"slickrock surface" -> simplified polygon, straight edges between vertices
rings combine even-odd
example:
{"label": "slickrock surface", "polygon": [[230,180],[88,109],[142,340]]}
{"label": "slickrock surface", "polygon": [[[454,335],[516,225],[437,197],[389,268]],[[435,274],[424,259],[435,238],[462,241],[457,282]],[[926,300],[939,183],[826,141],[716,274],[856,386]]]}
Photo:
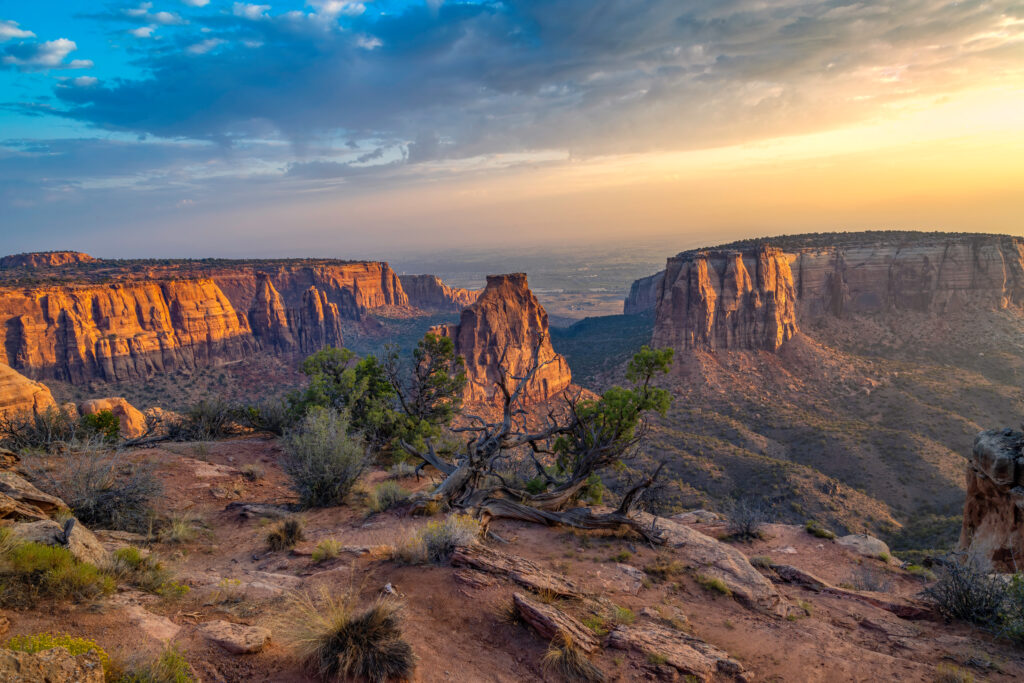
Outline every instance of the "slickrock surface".
{"label": "slickrock surface", "polygon": [[0,415],[8,416],[26,413],[43,413],[47,408],[57,405],[49,389],[44,384],[30,380],[8,366],[0,363]]}
{"label": "slickrock surface", "polygon": [[473,291],[462,288],[451,287],[445,284],[437,277],[433,275],[400,275],[399,279],[411,305],[423,310],[449,312],[459,312],[476,301],[481,291]]}
{"label": "slickrock surface", "polygon": [[656,310],[655,343],[683,349],[776,349],[804,326],[826,317],[844,317],[897,310],[924,312],[937,315],[970,307],[997,310],[1024,304],[1024,239],[999,235],[945,235],[934,233],[854,233],[830,238],[839,244],[830,247],[819,235],[770,238],[712,249],[688,251],[668,259],[666,270],[635,282],[623,308],[627,314]]}
{"label": "slickrock surface", "polygon": [[473,402],[500,402],[501,398],[495,384],[501,377],[503,353],[504,367],[513,376],[524,376],[531,363],[534,350],[539,343],[539,359],[542,365],[524,392],[529,403],[538,403],[555,396],[571,384],[571,373],[567,361],[553,350],[550,342],[547,313],[530,290],[524,273],[515,274],[488,276],[486,288],[475,303],[464,310],[457,325],[440,326],[434,330],[453,339],[456,352],[465,358],[468,381],[465,393],[466,400]]}
{"label": "slickrock surface", "polygon": [[0,361],[34,377],[51,377],[80,385],[93,379],[116,381],[139,379],[167,370],[198,367],[240,359],[259,349],[307,354],[325,346],[342,344],[342,320],[360,320],[368,311],[391,307],[408,307],[408,299],[396,274],[385,262],[290,261],[266,263],[232,262],[207,265],[183,264],[159,265],[155,262],[130,262],[118,269],[113,261],[81,266],[82,273],[40,280],[17,280],[15,270],[0,288],[0,322],[7,330],[6,343],[0,347]]}
{"label": "slickrock surface", "polygon": [[967,494],[964,507],[963,522],[959,545],[961,549],[991,561],[994,568],[1001,571],[1018,571],[1024,564],[1024,466],[1024,433],[1008,429],[983,431],[977,435],[971,457],[966,467]]}

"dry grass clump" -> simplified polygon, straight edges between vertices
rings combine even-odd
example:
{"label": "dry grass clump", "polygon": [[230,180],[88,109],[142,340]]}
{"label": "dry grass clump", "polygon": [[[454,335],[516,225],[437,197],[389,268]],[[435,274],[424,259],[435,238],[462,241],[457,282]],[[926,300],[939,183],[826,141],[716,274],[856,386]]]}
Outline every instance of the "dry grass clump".
{"label": "dry grass clump", "polygon": [[301,520],[293,517],[281,521],[275,524],[271,529],[266,538],[267,548],[272,551],[282,551],[292,548],[300,541],[304,539],[303,524]]}
{"label": "dry grass clump", "polygon": [[697,582],[703,587],[708,590],[729,597],[733,595],[732,591],[722,579],[717,577],[711,577],[697,573],[694,577]]}
{"label": "dry grass clump", "polygon": [[410,493],[394,481],[389,480],[377,485],[371,493],[370,492],[368,503],[371,510],[376,513],[382,512],[402,504],[408,500]]}
{"label": "dry grass clump", "polygon": [[108,573],[120,580],[131,584],[146,591],[168,598],[180,598],[189,591],[189,587],[171,580],[170,573],[155,555],[146,553],[135,547],[129,546],[113,551],[109,565],[104,568]]}
{"label": "dry grass clump", "polygon": [[89,600],[112,593],[116,586],[114,579],[93,565],[78,561],[66,548],[45,545],[33,542],[18,542],[8,529],[0,528],[0,547],[8,548],[0,558],[0,604],[7,606],[33,606],[41,599],[76,600]]}
{"label": "dry grass clump", "polygon": [[320,562],[337,558],[340,554],[343,545],[338,541],[334,539],[328,538],[319,542],[313,551],[311,558],[313,562]]}
{"label": "dry grass clump", "polygon": [[975,679],[973,674],[959,667],[949,664],[944,663],[936,667],[935,678],[935,683],[974,683]]}
{"label": "dry grass clump", "polygon": [[588,659],[584,651],[575,644],[568,633],[560,632],[551,642],[543,658],[542,663],[544,670],[555,674],[570,683],[602,683],[607,680],[605,674]]}
{"label": "dry grass clump", "polygon": [[417,531],[396,550],[397,559],[410,564],[441,563],[448,559],[456,547],[472,545],[480,535],[480,522],[470,515],[460,514],[450,514],[443,520],[432,521]]}
{"label": "dry grass clump", "polygon": [[819,522],[815,520],[808,520],[805,526],[805,530],[812,535],[816,537],[830,540],[836,538],[836,534],[832,531],[824,526]]}
{"label": "dry grass clump", "polygon": [[289,610],[278,630],[295,655],[311,674],[325,681],[366,680],[376,683],[392,680],[409,680],[415,668],[416,658],[411,647],[403,637],[400,618],[401,606],[392,600],[379,599],[367,607],[358,609],[354,592],[336,598],[324,588],[317,594],[301,593],[293,596]]}
{"label": "dry grass clump", "polygon": [[166,521],[159,532],[159,538],[161,542],[175,544],[186,543],[195,539],[197,535],[196,523],[196,519],[188,515],[171,515]]}

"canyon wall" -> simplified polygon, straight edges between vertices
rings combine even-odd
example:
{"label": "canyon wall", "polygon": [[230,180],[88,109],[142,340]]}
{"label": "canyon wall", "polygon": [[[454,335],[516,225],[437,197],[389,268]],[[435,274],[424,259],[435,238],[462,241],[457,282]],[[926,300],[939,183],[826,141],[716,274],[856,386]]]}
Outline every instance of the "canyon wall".
{"label": "canyon wall", "polygon": [[624,301],[624,307],[623,314],[628,315],[636,315],[655,310],[659,295],[659,290],[664,280],[665,270],[653,275],[637,280],[633,282],[629,293]]}
{"label": "canyon wall", "polygon": [[459,312],[476,301],[481,291],[473,291],[462,288],[449,287],[434,275],[400,275],[399,279],[411,305],[422,310],[444,312]]}
{"label": "canyon wall", "polygon": [[6,256],[0,259],[0,269],[29,268],[45,268],[86,263],[92,263],[99,260],[83,252],[65,251],[55,251],[53,252],[34,252]]}
{"label": "canyon wall", "polygon": [[524,392],[527,403],[538,403],[554,397],[571,384],[571,374],[567,361],[553,350],[550,342],[547,313],[530,290],[525,273],[516,274],[487,276],[487,285],[475,303],[464,309],[458,324],[441,326],[433,330],[454,340],[456,352],[465,358],[468,381],[465,392],[465,401],[498,404],[503,399],[495,384],[502,376],[502,368],[513,376],[523,376],[530,366],[535,348],[540,344],[538,357],[542,365]]}
{"label": "canyon wall", "polygon": [[0,364],[0,416],[13,416],[31,413],[40,414],[50,407],[56,405],[49,389],[41,383],[30,380],[6,365]]}
{"label": "canyon wall", "polygon": [[982,431],[975,439],[973,451],[966,468],[966,496],[959,548],[988,562],[998,571],[1012,572],[1024,567],[1024,433],[1009,429]]}
{"label": "canyon wall", "polygon": [[95,379],[114,381],[134,379],[177,368],[189,368],[238,359],[261,349],[308,353],[328,345],[341,346],[343,320],[359,320],[369,311],[409,305],[396,273],[385,263],[318,262],[314,264],[241,264],[184,269],[178,278],[174,266],[105,273],[106,282],[53,283],[52,279],[41,285],[0,287],[0,320],[5,336],[0,352],[0,361],[34,377],[50,377],[78,384]]}
{"label": "canyon wall", "polygon": [[656,317],[654,343],[679,348],[776,349],[802,326],[828,316],[840,317],[903,310],[913,310],[940,314],[960,308],[979,307],[995,310],[1024,305],[1024,239],[997,235],[927,235],[900,238],[899,233],[886,233],[887,241],[870,234],[845,233],[834,236],[841,246],[801,246],[801,237],[814,237],[818,243],[826,236],[802,236],[767,239],[756,245],[684,252],[668,260],[666,270],[634,283],[625,307],[630,314],[654,309]]}

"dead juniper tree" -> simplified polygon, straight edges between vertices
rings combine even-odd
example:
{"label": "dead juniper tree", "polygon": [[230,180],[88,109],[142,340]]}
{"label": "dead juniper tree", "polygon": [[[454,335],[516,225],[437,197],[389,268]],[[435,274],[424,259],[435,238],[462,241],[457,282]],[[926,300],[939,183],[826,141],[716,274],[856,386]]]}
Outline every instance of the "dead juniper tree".
{"label": "dead juniper tree", "polygon": [[[583,398],[580,392],[562,394],[563,405],[549,410],[540,427],[530,428],[531,415],[523,406],[524,392],[539,370],[548,363],[539,361],[540,342],[533,348],[532,361],[525,373],[516,377],[506,370],[504,352],[498,365],[503,369],[496,387],[502,400],[501,418],[489,420],[477,415],[463,415],[469,423],[451,430],[467,439],[450,461],[441,457],[428,439],[423,451],[404,441],[402,447],[439,471],[445,478],[422,502],[437,501],[478,516],[485,525],[493,518],[507,518],[551,525],[564,525],[586,529],[604,529],[628,526],[650,541],[661,542],[660,534],[635,520],[630,513],[661,470],[661,466],[641,478],[623,496],[616,511],[598,515],[588,508],[574,506],[584,488],[607,469],[621,466],[624,459],[631,457],[647,434],[646,414],[652,411],[664,413],[671,399],[668,391],[650,385],[655,374],[669,371],[672,349],[653,350],[645,346],[630,362],[626,374],[630,387],[612,387],[597,398]],[[510,465],[524,465],[532,468],[543,485],[528,490],[504,474]]]}

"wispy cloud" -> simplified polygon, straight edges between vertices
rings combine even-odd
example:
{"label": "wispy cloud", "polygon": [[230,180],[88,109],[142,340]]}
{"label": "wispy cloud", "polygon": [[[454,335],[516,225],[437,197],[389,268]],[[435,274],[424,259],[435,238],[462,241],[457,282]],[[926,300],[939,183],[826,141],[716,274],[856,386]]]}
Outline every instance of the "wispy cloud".
{"label": "wispy cloud", "polygon": [[0,49],[0,65],[14,68],[23,71],[35,71],[66,68],[72,69],[89,68],[93,66],[92,61],[78,59],[65,63],[65,59],[69,54],[77,49],[76,42],[61,37],[60,39],[42,42],[34,42],[28,41],[10,45]]}

